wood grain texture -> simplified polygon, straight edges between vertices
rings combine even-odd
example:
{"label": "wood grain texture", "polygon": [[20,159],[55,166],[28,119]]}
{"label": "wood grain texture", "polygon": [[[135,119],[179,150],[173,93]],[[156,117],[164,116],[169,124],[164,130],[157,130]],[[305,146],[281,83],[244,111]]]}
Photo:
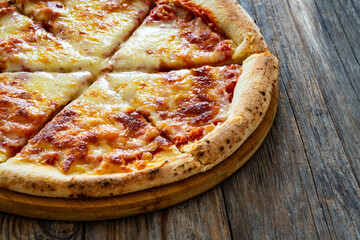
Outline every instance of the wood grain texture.
{"label": "wood grain texture", "polygon": [[[261,212],[265,219],[258,218],[253,226],[237,231],[245,234],[247,229],[252,229],[259,225],[266,227],[259,234],[250,236],[251,239],[267,236],[269,239],[280,236],[287,238],[294,236],[301,238],[310,234],[312,238],[357,239],[359,235],[359,186],[356,178],[357,174],[358,155],[355,149],[359,149],[358,134],[353,133],[359,130],[358,117],[359,101],[348,77],[347,72],[333,48],[335,42],[329,42],[329,36],[320,13],[318,5],[327,5],[322,1],[312,1],[255,1],[247,2],[274,53],[280,60],[280,86],[281,92],[279,106],[287,106],[285,112],[280,110],[275,126],[282,117],[289,126],[289,120],[294,120],[293,131],[282,131],[286,125],[280,128],[275,139],[285,137],[294,136],[301,141],[287,141],[287,144],[296,145],[298,149],[294,152],[290,152],[283,148],[268,158],[285,157],[283,161],[294,159],[294,164],[284,168],[280,166],[281,175],[280,179],[287,181],[287,191],[280,194],[281,199],[285,198],[287,205],[295,200],[296,205],[290,208],[282,207],[278,201],[271,202],[272,207],[286,211],[282,214],[275,213],[279,218],[278,223],[271,226],[266,220],[272,215],[270,209]],[[300,199],[296,199],[297,194],[292,193],[299,183],[305,191],[310,207],[313,218],[298,218],[300,211],[307,208],[306,203]],[[286,176],[295,168],[299,172],[301,181],[297,180],[295,173],[290,179]],[[316,235],[311,233],[311,228],[301,228],[313,221],[316,228]],[[280,191],[281,187],[274,182],[268,194]],[[259,199],[257,207],[268,208]],[[257,186],[260,182],[254,181],[249,185]],[[256,163],[253,159],[245,169]],[[340,131],[349,133],[340,135]],[[250,178],[251,173],[243,178]],[[268,181],[275,180],[268,176]],[[346,47],[339,44],[337,47]],[[259,193],[264,195],[264,190]],[[285,218],[290,215],[290,220]],[[273,136],[274,131],[269,135]]]}
{"label": "wood grain texture", "polygon": [[[229,179],[219,186],[196,198],[168,209],[140,216],[110,221],[86,223],[71,223],[34,220],[7,214],[0,214],[0,239],[6,239],[14,236],[20,239],[38,239],[47,238],[70,239],[194,239],[330,239],[360,239],[359,187],[360,173],[360,140],[360,100],[360,0],[238,0],[260,26],[271,51],[280,59],[280,95],[278,113],[273,127],[263,145],[248,163]],[[70,235],[63,235],[64,230]],[[45,227],[49,225],[51,230]]]}
{"label": "wood grain texture", "polygon": [[124,239],[124,235],[128,239],[230,239],[230,232],[228,228],[225,207],[222,201],[221,194],[221,187],[217,186],[214,190],[207,192],[199,197],[186,202],[177,206],[157,212],[141,216],[118,220],[90,223],[86,225],[85,234],[85,239]]}

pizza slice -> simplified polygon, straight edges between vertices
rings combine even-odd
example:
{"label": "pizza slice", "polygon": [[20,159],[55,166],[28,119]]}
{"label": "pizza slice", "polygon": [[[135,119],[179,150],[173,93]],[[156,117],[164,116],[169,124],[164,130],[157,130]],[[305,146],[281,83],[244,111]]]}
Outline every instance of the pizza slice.
{"label": "pizza slice", "polygon": [[190,176],[200,171],[200,163],[189,154],[183,154],[154,127],[150,124],[116,92],[112,88],[105,78],[98,80],[81,96],[69,105],[39,132],[19,154],[0,165],[0,186],[17,191],[38,195],[58,197],[102,197],[136,191],[180,180]]}
{"label": "pizza slice", "polygon": [[82,54],[95,57],[102,59],[107,58],[116,51],[118,47],[133,31],[147,15],[153,3],[153,0],[104,0],[100,1],[96,0],[63,0],[59,1],[45,0],[34,1],[32,0],[16,0],[17,5],[26,15],[30,16],[43,25],[45,29],[62,39],[68,41],[75,49],[79,50]]}
{"label": "pizza slice", "polygon": [[263,119],[269,105],[272,91],[276,87],[277,71],[277,61],[275,57],[267,53],[253,55],[244,61],[243,66],[233,65],[218,67],[205,66],[188,70],[182,70],[159,73],[115,73],[104,76],[117,92],[133,107],[144,116],[168,139],[183,152],[190,153],[197,157],[203,165],[203,169],[208,169],[224,159],[236,150],[257,127]]}
{"label": "pizza slice", "polygon": [[129,39],[124,43],[111,59],[111,68],[115,71],[145,71],[150,72],[189,68],[205,65],[219,65],[240,62],[253,53],[266,51],[266,44],[261,34],[253,21],[241,7],[232,0],[214,0],[210,1],[194,0],[158,0],[156,6],[145,20]]}
{"label": "pizza slice", "polygon": [[28,141],[33,135],[37,133],[54,114],[62,107],[81,93],[87,87],[92,75],[86,72],[64,74],[58,73],[44,73],[40,72],[34,73],[18,72],[20,73],[4,73],[0,74],[0,162],[6,161],[10,157],[14,156]]}
{"label": "pizza slice", "polygon": [[69,44],[56,38],[48,33],[44,29],[29,18],[20,14],[14,7],[5,2],[0,3],[0,72],[31,71],[66,72],[83,70],[92,68],[94,64],[90,58],[84,57],[76,50],[72,48]]}

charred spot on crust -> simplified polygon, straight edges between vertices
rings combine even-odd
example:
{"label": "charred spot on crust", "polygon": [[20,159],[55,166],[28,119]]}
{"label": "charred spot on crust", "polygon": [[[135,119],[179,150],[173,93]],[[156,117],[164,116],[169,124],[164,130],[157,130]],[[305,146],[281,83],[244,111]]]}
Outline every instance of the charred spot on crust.
{"label": "charred spot on crust", "polygon": [[228,139],[226,140],[227,144],[230,144],[230,139]]}
{"label": "charred spot on crust", "polygon": [[267,94],[263,91],[260,91],[260,93],[264,96]]}
{"label": "charred spot on crust", "polygon": [[67,186],[70,188],[74,187],[76,185],[73,183],[71,183]]}
{"label": "charred spot on crust", "polygon": [[148,173],[151,174],[156,174],[161,170],[158,168],[153,170],[152,170]]}
{"label": "charred spot on crust", "polygon": [[149,180],[153,180],[156,176],[156,174],[158,174],[160,170],[158,167],[157,169],[156,169],[149,171]]}
{"label": "charred spot on crust", "polygon": [[202,157],[204,154],[204,152],[199,152],[198,155],[200,157]]}
{"label": "charred spot on crust", "polygon": [[103,184],[104,187],[107,187],[110,183],[111,182],[105,181]]}
{"label": "charred spot on crust", "polygon": [[221,146],[220,149],[222,152],[224,150],[224,146]]}
{"label": "charred spot on crust", "polygon": [[211,142],[208,140],[205,141],[209,144]]}

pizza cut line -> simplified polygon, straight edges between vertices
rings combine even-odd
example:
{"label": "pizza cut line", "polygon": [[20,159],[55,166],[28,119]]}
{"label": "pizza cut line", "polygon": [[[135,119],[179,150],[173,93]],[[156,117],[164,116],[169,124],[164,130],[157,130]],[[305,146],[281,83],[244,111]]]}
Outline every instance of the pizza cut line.
{"label": "pizza cut line", "polygon": [[260,32],[253,21],[243,9],[237,4],[232,1],[209,0],[205,1],[199,0],[167,0],[163,1],[158,1],[156,6],[145,19],[143,23],[137,28],[132,36],[122,46],[114,55],[110,60],[110,68],[114,71],[140,71],[155,72],[167,70],[198,67],[204,65],[222,65],[241,62],[247,57],[255,53],[265,52],[267,48],[266,44]]}
{"label": "pizza cut line", "polygon": [[93,57],[97,59],[105,59],[111,55],[117,48],[131,33],[139,24],[148,13],[153,3],[151,0],[112,1],[65,0],[61,1],[54,1],[42,0],[38,1],[28,0],[16,0],[16,6],[24,13],[43,25],[44,28],[62,40],[68,40],[72,47],[78,50],[84,55]]}
{"label": "pizza cut line", "polygon": [[0,162],[6,161],[10,157],[14,156],[26,144],[28,140],[40,130],[47,121],[69,102],[79,96],[84,89],[88,86],[93,76],[89,72],[67,73],[49,73],[39,72],[35,73],[23,72],[16,73],[1,73],[0,78]]}
{"label": "pizza cut line", "polygon": [[[7,1],[1,0],[0,5],[0,29],[5,29],[0,34],[0,52],[0,128],[0,187],[33,195],[70,198],[85,197],[105,197],[134,192],[179,181],[212,168],[232,154],[255,130],[264,117],[277,84],[278,61],[267,49],[266,43],[254,22],[240,6],[232,0],[161,0],[154,2],[147,0],[109,0],[103,1],[43,0],[39,1],[25,0]],[[48,50],[49,54],[41,55],[41,48]],[[37,34],[47,37],[38,38]]]}

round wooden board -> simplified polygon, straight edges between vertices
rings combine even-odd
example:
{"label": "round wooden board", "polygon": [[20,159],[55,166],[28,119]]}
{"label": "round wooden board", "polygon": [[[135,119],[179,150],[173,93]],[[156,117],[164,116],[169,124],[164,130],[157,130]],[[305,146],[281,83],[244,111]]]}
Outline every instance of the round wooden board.
{"label": "round wooden board", "polygon": [[196,196],[210,189],[226,179],[247,162],[260,146],[265,138],[270,129],[276,114],[278,99],[278,89],[276,88],[273,94],[270,106],[263,120],[259,126],[237,151],[228,158],[213,168],[205,172],[175,183],[130,194],[114,197],[94,199],[69,199],[40,197],[23,194],[3,189],[0,188],[0,211],[35,218],[55,220],[69,220],[80,221],[103,220],[131,216],[149,212],[165,208],[187,200]]}

